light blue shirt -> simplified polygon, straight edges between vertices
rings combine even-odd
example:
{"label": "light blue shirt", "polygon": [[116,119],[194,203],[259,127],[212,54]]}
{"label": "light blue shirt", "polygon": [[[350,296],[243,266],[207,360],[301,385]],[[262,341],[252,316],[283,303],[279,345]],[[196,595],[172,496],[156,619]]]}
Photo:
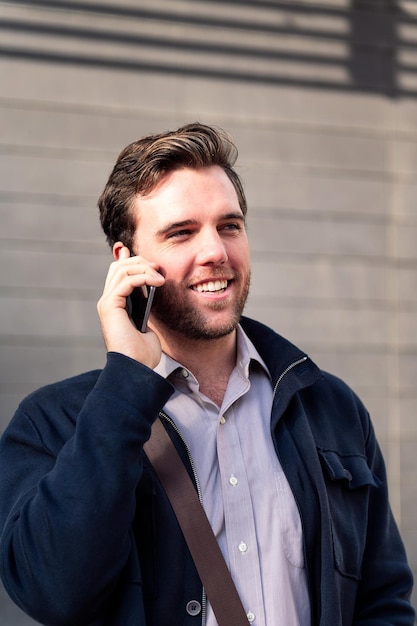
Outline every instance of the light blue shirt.
{"label": "light blue shirt", "polygon": [[[301,521],[295,501],[274,449],[270,432],[270,419],[273,394],[270,376],[265,364],[240,326],[237,335],[237,359],[220,408],[199,391],[199,383],[191,372],[165,354],[155,370],[174,385],[175,391],[164,409],[177,425],[192,455],[201,489],[203,505],[231,573],[250,622],[256,626],[308,626],[310,622],[310,608],[304,562]],[[206,626],[218,625],[209,605]]]}

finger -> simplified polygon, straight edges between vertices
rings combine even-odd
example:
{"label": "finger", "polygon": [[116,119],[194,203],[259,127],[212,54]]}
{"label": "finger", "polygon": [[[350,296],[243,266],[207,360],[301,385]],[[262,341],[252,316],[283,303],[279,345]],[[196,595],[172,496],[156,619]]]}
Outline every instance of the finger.
{"label": "finger", "polygon": [[158,270],[159,266],[157,263],[150,261],[143,257],[139,255],[135,255],[130,257],[128,261],[129,265],[133,266],[137,265],[150,268],[156,270]]}
{"label": "finger", "polygon": [[141,287],[146,284],[158,287],[165,283],[165,278],[151,265],[141,257],[130,258],[113,262],[110,267],[105,282],[105,294],[113,293],[118,297],[127,297],[135,287]]}

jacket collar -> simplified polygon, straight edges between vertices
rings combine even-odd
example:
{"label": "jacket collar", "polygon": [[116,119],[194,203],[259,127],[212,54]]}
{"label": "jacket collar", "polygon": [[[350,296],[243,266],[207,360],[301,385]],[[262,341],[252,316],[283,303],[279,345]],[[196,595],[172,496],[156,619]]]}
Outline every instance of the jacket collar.
{"label": "jacket collar", "polygon": [[286,339],[265,325],[249,318],[242,317],[241,324],[243,329],[255,346],[267,366],[270,373],[275,393],[280,393],[280,395],[291,396],[300,389],[310,386],[322,377],[321,371],[308,355]]}

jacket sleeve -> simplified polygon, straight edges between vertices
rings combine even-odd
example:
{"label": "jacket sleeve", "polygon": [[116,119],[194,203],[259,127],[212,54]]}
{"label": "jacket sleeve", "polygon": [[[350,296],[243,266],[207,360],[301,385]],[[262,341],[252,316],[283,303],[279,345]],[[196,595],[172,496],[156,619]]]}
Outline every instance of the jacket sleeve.
{"label": "jacket sleeve", "polygon": [[0,572],[5,587],[12,599],[24,610],[42,623],[57,626],[90,624],[102,611],[108,597],[117,584],[131,551],[131,526],[136,507],[135,490],[142,471],[141,451],[144,442],[149,438],[152,423],[172,392],[172,386],[150,369],[122,355],[109,353],[106,365],[85,398],[77,385],[72,385],[70,394],[64,385],[53,385],[25,399],[0,440]]}

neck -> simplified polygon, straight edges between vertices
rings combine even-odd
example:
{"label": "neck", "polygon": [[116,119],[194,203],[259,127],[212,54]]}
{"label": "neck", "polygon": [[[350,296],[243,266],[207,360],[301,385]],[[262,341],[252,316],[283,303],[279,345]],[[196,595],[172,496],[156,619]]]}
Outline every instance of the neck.
{"label": "neck", "polygon": [[218,339],[210,340],[192,340],[181,337],[159,337],[164,352],[190,370],[199,382],[200,391],[220,406],[227,386],[230,375],[236,363],[236,330],[231,333]]}

